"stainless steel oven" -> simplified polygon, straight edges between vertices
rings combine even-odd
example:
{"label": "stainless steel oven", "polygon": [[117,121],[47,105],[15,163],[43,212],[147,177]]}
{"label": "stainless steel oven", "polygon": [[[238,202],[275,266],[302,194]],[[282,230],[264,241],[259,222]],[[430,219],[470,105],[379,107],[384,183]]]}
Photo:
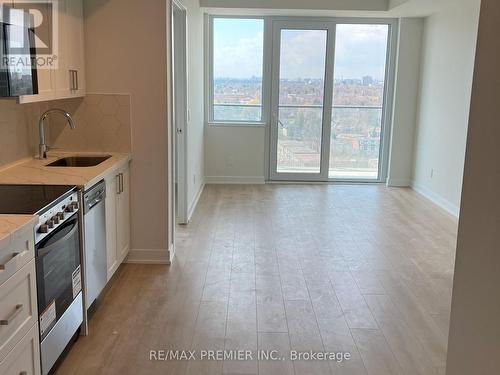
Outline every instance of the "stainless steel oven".
{"label": "stainless steel oven", "polygon": [[42,341],[61,317],[81,291],[81,272],[79,228],[78,214],[74,213],[73,215],[48,236],[36,245],[36,265],[38,304],[40,315],[40,335]]}
{"label": "stainless steel oven", "polygon": [[43,375],[48,374],[67,346],[83,324],[84,315],[82,286],[84,279],[82,269],[83,234],[82,227],[83,213],[78,202],[82,200],[82,192],[77,190],[77,186],[45,185],[0,185],[0,214],[38,214],[39,221],[35,228],[35,253],[39,323],[41,346],[41,366]]}
{"label": "stainless steel oven", "polygon": [[48,374],[74,336],[83,322],[82,264],[81,260],[82,248],[81,234],[82,230],[80,206],[78,200],[78,193],[75,189],[62,196],[56,201],[39,213],[39,223],[36,227],[35,240],[35,252],[40,338],[41,342],[41,366],[43,375]]}

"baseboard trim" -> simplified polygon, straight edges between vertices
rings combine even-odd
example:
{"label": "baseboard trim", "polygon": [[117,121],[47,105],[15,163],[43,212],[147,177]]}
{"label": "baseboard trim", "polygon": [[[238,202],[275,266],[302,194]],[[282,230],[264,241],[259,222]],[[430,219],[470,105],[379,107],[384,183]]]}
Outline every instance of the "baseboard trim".
{"label": "baseboard trim", "polygon": [[131,249],[124,263],[145,264],[170,264],[170,251],[166,249]]}
{"label": "baseboard trim", "polygon": [[430,189],[412,181],[411,184],[411,188],[418,193],[450,214],[454,217],[458,219],[459,218],[460,208],[441,196]]}
{"label": "baseboard trim", "polygon": [[412,183],[410,179],[388,179],[387,182],[387,186],[390,187],[409,187],[413,184]]}
{"label": "baseboard trim", "polygon": [[205,184],[265,184],[265,180],[264,176],[205,176]]}
{"label": "baseboard trim", "polygon": [[174,243],[171,243],[169,246],[169,251],[168,249],[169,257],[169,265],[173,259],[173,258],[175,254],[175,248]]}
{"label": "baseboard trim", "polygon": [[188,211],[188,215],[187,219],[188,223],[189,223],[196,208],[198,204],[204,189],[205,185],[205,181],[203,181],[193,201],[192,201]]}

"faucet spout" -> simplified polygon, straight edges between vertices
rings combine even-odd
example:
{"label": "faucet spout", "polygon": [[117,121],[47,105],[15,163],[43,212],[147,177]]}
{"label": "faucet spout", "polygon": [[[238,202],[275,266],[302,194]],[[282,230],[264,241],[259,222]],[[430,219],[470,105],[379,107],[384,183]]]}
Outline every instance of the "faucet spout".
{"label": "faucet spout", "polygon": [[46,111],[42,114],[40,118],[38,123],[39,129],[39,137],[40,141],[39,146],[39,159],[46,159],[47,157],[48,146],[46,145],[45,136],[44,122],[48,115],[52,113],[58,113],[63,115],[66,119],[70,128],[74,130],[76,126],[74,121],[70,114],[66,111],[58,108],[54,108]]}

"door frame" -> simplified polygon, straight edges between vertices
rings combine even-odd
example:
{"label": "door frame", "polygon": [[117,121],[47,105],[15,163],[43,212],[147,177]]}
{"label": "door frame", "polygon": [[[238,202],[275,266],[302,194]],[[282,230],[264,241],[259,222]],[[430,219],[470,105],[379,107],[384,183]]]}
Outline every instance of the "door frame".
{"label": "door frame", "polygon": [[[327,17],[294,17],[276,16],[278,17],[266,17],[271,25],[267,28],[271,34],[272,45],[269,52],[272,57],[271,92],[271,102],[269,126],[266,136],[266,171],[267,179],[271,182],[319,182],[360,183],[386,183],[388,172],[388,165],[393,112],[394,92],[399,21],[394,18]],[[280,36],[275,25],[295,24],[309,25],[303,29],[325,29],[317,25],[329,25],[333,27],[333,32],[328,34],[325,79],[325,89],[327,86],[328,74],[331,74],[333,88],[335,51],[336,24],[381,24],[389,26],[388,35],[386,62],[386,79],[382,110],[381,137],[379,163],[379,174],[378,179],[347,179],[329,178],[328,173],[331,126],[323,126],[321,146],[322,152],[328,157],[322,158],[320,174],[276,173],[276,167],[277,161],[275,152],[277,145],[278,124],[276,111],[279,97],[279,72]],[[325,124],[325,111],[331,123],[332,107],[323,105],[323,124]],[[333,90],[325,90],[325,97],[324,104],[331,102],[333,94]],[[327,67],[331,59],[331,70]],[[328,53],[329,48],[333,48],[332,53]]]}
{"label": "door frame", "polygon": [[172,0],[172,32],[171,36],[172,54],[171,58],[172,62],[172,104],[173,120],[172,124],[173,148],[173,176],[174,180],[173,187],[173,210],[174,228],[176,222],[180,224],[188,224],[187,181],[187,120],[188,116],[187,101],[187,11],[185,7],[177,1]]}
{"label": "door frame", "polygon": [[273,46],[272,56],[271,111],[269,155],[270,155],[270,179],[274,181],[286,181],[290,180],[303,181],[324,181],[328,174],[328,161],[321,158],[319,173],[277,173],[277,157],[278,130],[280,125],[279,116],[280,65],[281,45],[281,30],[285,29],[300,30],[326,30],[327,32],[325,63],[324,88],[323,111],[322,115],[321,148],[320,153],[329,151],[330,145],[326,140],[329,140],[331,128],[325,125],[331,121],[332,109],[325,103],[332,102],[332,91],[326,89],[329,85],[333,85],[333,68],[335,45],[335,23],[328,21],[318,21],[303,19],[291,19],[287,20],[273,20],[271,25]]}

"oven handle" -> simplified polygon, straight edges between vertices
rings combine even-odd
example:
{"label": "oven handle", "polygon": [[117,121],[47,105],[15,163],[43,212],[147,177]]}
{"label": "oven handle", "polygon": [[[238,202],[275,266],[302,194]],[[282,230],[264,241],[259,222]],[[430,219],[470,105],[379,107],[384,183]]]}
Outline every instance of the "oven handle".
{"label": "oven handle", "polygon": [[42,248],[42,249],[37,252],[37,256],[41,257],[45,255],[51,251],[62,242],[66,241],[69,238],[73,235],[78,228],[78,223],[79,222],[75,221],[74,227],[63,237],[54,243],[47,247]]}

